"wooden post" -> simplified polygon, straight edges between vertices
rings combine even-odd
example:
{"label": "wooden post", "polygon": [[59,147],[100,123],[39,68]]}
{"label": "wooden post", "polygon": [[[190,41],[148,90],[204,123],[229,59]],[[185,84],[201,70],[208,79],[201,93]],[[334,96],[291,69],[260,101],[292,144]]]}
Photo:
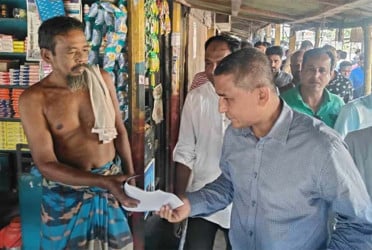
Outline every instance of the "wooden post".
{"label": "wooden post", "polygon": [[[145,121],[145,54],[145,23],[144,0],[130,0],[128,3],[128,33],[128,53],[130,85],[129,87],[130,101],[130,109],[129,113],[130,127],[130,139],[134,166],[136,174],[144,175],[144,137],[145,131],[144,127]],[[134,213],[132,216],[132,231],[135,250],[142,250],[145,248],[144,237],[144,213]],[[139,188],[144,188],[144,177],[137,179],[136,184]]]}
{"label": "wooden post", "polygon": [[275,40],[274,45],[280,46],[281,38],[281,24],[275,24]]}
{"label": "wooden post", "polygon": [[265,31],[265,35],[266,41],[270,43],[272,42],[272,38],[271,34],[272,32],[272,28],[271,24],[270,24],[266,26]]}
{"label": "wooden post", "polygon": [[371,70],[372,54],[371,56],[372,40],[371,34],[372,30],[372,26],[370,25],[368,26],[363,26],[364,42],[364,71],[365,79],[364,77],[365,91],[365,95],[367,95],[371,93],[371,83],[372,79]]}
{"label": "wooden post", "polygon": [[175,174],[173,161],[172,160],[172,153],[178,139],[178,134],[180,119],[180,108],[181,76],[181,70],[184,69],[182,60],[183,56],[182,49],[182,41],[183,43],[182,34],[182,8],[181,4],[173,1],[172,30],[171,40],[172,52],[171,80],[171,91],[170,108],[169,131],[170,138],[168,138],[169,148],[169,156],[170,168],[167,176],[165,176],[166,182],[167,191],[173,192],[174,173]]}
{"label": "wooden post", "polygon": [[289,45],[289,51],[291,55],[296,49],[296,32],[292,27],[290,30]]}
{"label": "wooden post", "polygon": [[315,33],[315,41],[314,48],[315,48],[319,47],[320,43],[320,38],[321,32],[320,27],[317,27]]}

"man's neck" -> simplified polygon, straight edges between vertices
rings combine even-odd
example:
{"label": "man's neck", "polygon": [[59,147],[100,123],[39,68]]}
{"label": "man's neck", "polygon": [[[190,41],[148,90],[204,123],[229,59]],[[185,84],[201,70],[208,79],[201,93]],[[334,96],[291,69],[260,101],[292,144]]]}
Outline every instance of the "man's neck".
{"label": "man's neck", "polygon": [[324,89],[320,90],[310,89],[311,90],[306,90],[302,88],[300,88],[300,93],[303,100],[313,111],[315,113],[319,108],[320,107],[323,100],[323,97]]}
{"label": "man's neck", "polygon": [[280,115],[282,108],[282,104],[279,98],[279,97],[272,99],[265,110],[266,116],[263,116],[263,120],[258,123],[252,126],[251,128],[256,138],[261,138],[267,135],[270,131],[274,125]]}

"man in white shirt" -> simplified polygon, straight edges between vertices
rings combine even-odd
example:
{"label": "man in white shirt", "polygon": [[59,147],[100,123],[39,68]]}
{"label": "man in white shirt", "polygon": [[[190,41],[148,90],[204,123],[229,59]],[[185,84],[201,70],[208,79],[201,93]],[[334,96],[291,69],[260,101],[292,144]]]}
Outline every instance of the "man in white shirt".
{"label": "man in white shirt", "polygon": [[[208,183],[216,179],[220,174],[219,161],[221,153],[224,131],[229,122],[218,110],[218,97],[215,91],[213,83],[213,74],[214,70],[221,60],[232,52],[229,45],[231,38],[223,36],[215,36],[208,40],[205,54],[207,82],[199,87],[189,92],[184,104],[182,114],[178,141],[174,150],[173,159],[176,163],[176,183],[175,188],[176,194],[181,195],[187,191],[190,192],[198,190]],[[215,237],[217,230],[220,229],[225,233],[227,244],[227,249],[231,249],[227,236],[230,225],[230,219],[231,205],[225,209],[217,212],[207,217],[188,218],[184,247],[183,249],[194,249],[212,250]]]}

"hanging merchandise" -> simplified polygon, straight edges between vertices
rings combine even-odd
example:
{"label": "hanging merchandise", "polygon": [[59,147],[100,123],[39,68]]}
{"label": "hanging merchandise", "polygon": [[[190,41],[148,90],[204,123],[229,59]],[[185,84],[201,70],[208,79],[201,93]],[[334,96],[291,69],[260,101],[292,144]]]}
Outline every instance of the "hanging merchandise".
{"label": "hanging merchandise", "polygon": [[171,27],[170,14],[168,2],[167,0],[162,0],[159,9],[160,7],[160,12],[159,16],[160,20],[160,34],[163,35],[168,35],[171,31]]}
{"label": "hanging merchandise", "polygon": [[149,79],[150,86],[154,89],[156,82],[155,75],[159,70],[160,67],[159,56],[158,56],[160,49],[158,37],[159,33],[159,9],[156,0],[150,0],[145,2],[146,24],[145,32],[146,52],[146,74]]}
{"label": "hanging merchandise", "polygon": [[62,0],[36,0],[36,3],[40,17],[41,21],[44,21],[53,17],[58,16],[64,16],[65,14],[64,4]]}
{"label": "hanging merchandise", "polygon": [[[91,49],[88,60],[90,64],[99,64],[100,55],[103,53],[103,67],[111,76],[116,87],[120,108],[123,113],[123,120],[127,119],[128,105],[129,102],[127,93],[128,89],[128,70],[125,52],[126,47],[127,27],[126,23],[127,17],[126,1],[122,0],[119,0],[118,5],[119,7],[110,2],[104,2],[102,1],[94,3],[90,6],[88,13],[84,15],[85,25],[85,34],[87,39],[91,45]],[[88,11],[88,6],[85,6],[85,10]]]}
{"label": "hanging merchandise", "polygon": [[162,86],[163,85],[159,84],[153,89],[153,95],[154,101],[152,115],[152,119],[154,120],[155,124],[159,124],[164,118],[163,117],[163,112],[162,93]]}

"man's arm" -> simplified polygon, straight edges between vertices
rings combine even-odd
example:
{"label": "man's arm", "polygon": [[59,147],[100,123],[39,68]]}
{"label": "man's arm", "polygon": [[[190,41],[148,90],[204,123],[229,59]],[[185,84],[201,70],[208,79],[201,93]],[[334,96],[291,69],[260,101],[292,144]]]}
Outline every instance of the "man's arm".
{"label": "man's arm", "polygon": [[189,94],[186,99],[183,108],[181,118],[178,140],[173,153],[173,159],[176,163],[176,172],[175,193],[178,195],[183,195],[187,188],[194,164],[196,160],[196,145],[197,141],[195,129],[196,129],[194,122],[193,113],[198,113],[198,109],[200,108],[200,104],[192,101],[193,99],[193,94]]}
{"label": "man's arm", "polygon": [[175,193],[179,196],[181,196],[185,194],[186,190],[189,180],[191,173],[191,169],[185,165],[180,163],[176,162],[176,174]]}
{"label": "man's arm", "polygon": [[329,202],[333,211],[336,215],[337,221],[336,226],[336,230],[332,232],[329,249],[372,249],[372,204],[364,183],[354,163],[352,158],[348,152],[345,145],[339,140],[334,140],[332,144],[332,150],[329,154],[328,158],[324,163],[319,185],[323,198]]}
{"label": "man's arm", "polygon": [[59,162],[55,154],[53,140],[45,117],[43,113],[43,93],[36,90],[27,89],[21,96],[19,102],[19,107],[22,121],[22,125],[24,129],[32,155],[33,160],[44,177],[49,180],[62,183],[69,185],[82,186],[97,186],[109,190],[123,205],[135,206],[136,201],[127,197],[121,188],[122,182],[126,180],[127,176],[122,175],[110,176],[103,176],[94,174]]}
{"label": "man's arm", "polygon": [[357,109],[351,103],[343,106],[340,111],[337,117],[334,127],[335,130],[340,133],[341,137],[343,138],[350,132],[355,130],[359,128],[360,121],[359,120],[359,115]]}
{"label": "man's arm", "polygon": [[118,133],[117,137],[114,141],[116,151],[124,162],[125,169],[123,169],[125,174],[130,176],[135,175],[132,158],[131,152],[131,148],[129,142],[128,134],[123,122],[119,108],[119,104],[116,93],[114,85],[110,76],[106,71],[102,70],[101,69],[101,73],[110,93],[113,104],[115,111],[116,116],[115,121],[115,125]]}

